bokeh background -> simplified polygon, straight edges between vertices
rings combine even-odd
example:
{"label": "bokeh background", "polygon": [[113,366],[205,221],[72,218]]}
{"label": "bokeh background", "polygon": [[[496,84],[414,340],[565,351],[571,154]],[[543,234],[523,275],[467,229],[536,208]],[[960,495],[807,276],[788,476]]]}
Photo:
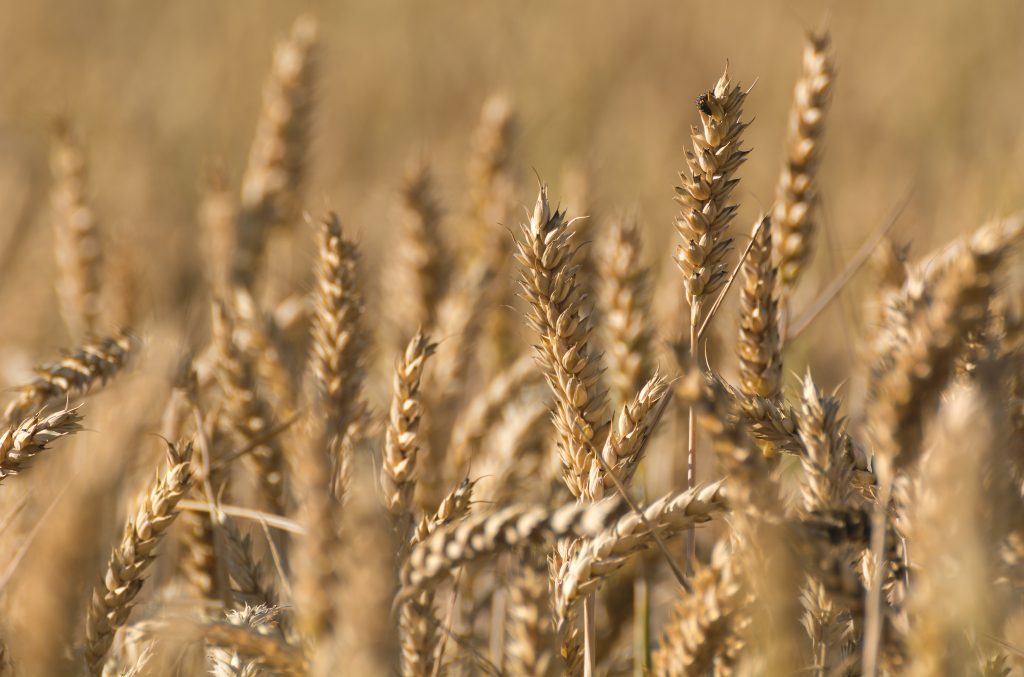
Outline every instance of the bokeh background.
{"label": "bokeh background", "polygon": [[[313,213],[330,204],[360,236],[374,297],[383,249],[395,224],[395,194],[407,159],[420,153],[431,161],[445,206],[456,212],[466,200],[465,173],[472,131],[486,95],[506,91],[516,106],[521,125],[515,156],[523,174],[522,203],[534,200],[533,169],[550,184],[557,200],[567,171],[587,175],[595,219],[634,208],[647,228],[650,262],[671,275],[669,253],[674,246],[672,186],[683,159],[695,96],[714,82],[728,59],[736,80],[755,85],[747,102],[749,160],[741,171],[739,233],[773,198],[789,104],[805,31],[827,24],[833,36],[838,71],[821,173],[824,234],[797,306],[823,287],[908,191],[913,191],[893,236],[919,255],[990,217],[1024,206],[1024,5],[1019,0],[862,2],[521,1],[211,2],[138,3],[125,0],[4,2],[0,8],[0,200],[0,227],[5,249],[0,295],[3,384],[13,383],[24,365],[66,343],[48,273],[54,250],[47,206],[49,129],[54,116],[68,116],[86,146],[95,201],[106,233],[129,244],[139,262],[144,312],[165,325],[185,321],[201,280],[196,213],[203,162],[221,158],[236,185],[242,172],[274,43],[302,11],[318,17],[323,45],[307,206]],[[843,297],[792,349],[795,369],[813,347],[816,375],[826,384],[840,381],[850,342],[839,337],[856,331],[862,274]]]}

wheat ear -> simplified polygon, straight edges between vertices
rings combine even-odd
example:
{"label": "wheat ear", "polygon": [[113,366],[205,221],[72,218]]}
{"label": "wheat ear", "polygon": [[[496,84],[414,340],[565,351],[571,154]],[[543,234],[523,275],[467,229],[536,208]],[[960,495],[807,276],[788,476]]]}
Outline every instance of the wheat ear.
{"label": "wheat ear", "polygon": [[87,162],[82,150],[65,122],[59,120],[54,129],[50,163],[53,180],[51,195],[57,262],[60,275],[58,286],[62,314],[73,338],[91,337],[97,330],[99,324],[103,273],[103,244],[97,216],[89,195]]}
{"label": "wheat ear", "polygon": [[26,419],[16,426],[11,426],[0,435],[0,485],[6,477],[17,474],[27,468],[38,454],[47,449],[49,444],[82,429],[80,423],[82,418],[75,410],[63,409],[48,415],[37,414]]}
{"label": "wheat ear", "polygon": [[786,141],[785,160],[779,177],[773,214],[773,225],[777,228],[778,238],[776,244],[781,285],[791,291],[810,260],[815,230],[814,212],[817,201],[817,175],[825,119],[835,75],[830,48],[830,35],[825,32],[819,35],[811,33],[807,35],[803,52],[802,71],[794,90]]}
{"label": "wheat ear", "polygon": [[19,394],[5,409],[4,418],[5,424],[10,424],[46,407],[64,404],[67,399],[85,393],[97,385],[103,385],[124,367],[136,345],[136,341],[126,329],[118,334],[84,346],[66,355],[60,361],[35,368],[37,378],[31,382],[18,388]]}
{"label": "wheat ear", "polygon": [[442,212],[436,197],[431,172],[425,161],[420,160],[409,164],[400,194],[400,230],[401,244],[396,253],[396,274],[392,277],[393,285],[389,306],[400,325],[400,335],[403,342],[420,326],[433,331],[436,324],[439,305],[446,292],[450,262],[441,233]]}
{"label": "wheat ear", "polygon": [[517,257],[522,267],[520,284],[524,295],[532,308],[528,320],[540,340],[536,347],[541,367],[555,396],[556,406],[555,420],[559,435],[559,448],[565,482],[574,496],[589,498],[589,478],[595,465],[591,449],[603,444],[608,430],[606,393],[602,387],[599,357],[593,353],[589,344],[593,331],[577,281],[577,267],[574,262],[577,249],[563,212],[550,210],[546,186],[542,186],[534,211],[528,223],[522,226],[522,236],[517,242]]}
{"label": "wheat ear", "polygon": [[613,402],[622,405],[641,389],[652,371],[651,357],[654,353],[652,344],[654,331],[650,321],[649,270],[643,263],[641,229],[634,218],[624,219],[615,222],[600,243],[598,262],[601,283],[599,290],[605,346],[607,350],[608,376]]}
{"label": "wheat ear", "polygon": [[754,242],[743,264],[743,283],[740,293],[740,327],[737,349],[739,360],[739,388],[742,394],[776,400],[781,392],[782,362],[776,275],[777,270],[772,261],[771,221],[765,216],[758,227],[754,229]]}
{"label": "wheat ear", "polygon": [[191,467],[192,444],[168,445],[168,469],[156,479],[144,497],[135,515],[127,521],[120,544],[111,555],[103,583],[94,590],[87,618],[85,655],[90,674],[99,675],[117,629],[125,624],[131,611],[133,601],[142,588],[146,571],[155,559],[155,551],[179,512],[177,504],[187,494],[193,479]]}
{"label": "wheat ear", "polygon": [[292,226],[299,212],[300,196],[311,129],[317,24],[311,16],[303,15],[296,19],[287,38],[276,46],[270,72],[264,85],[262,106],[242,182],[236,255],[232,268],[234,282],[249,288],[258,273],[269,228]]}
{"label": "wheat ear", "polygon": [[[403,354],[396,364],[393,384],[394,392],[386,432],[380,478],[386,508],[399,522],[407,522],[415,488],[417,456],[421,445],[419,431],[422,412],[420,387],[424,366],[437,347],[428,336],[419,331],[410,341]],[[399,533],[404,534],[406,529],[400,528]]]}

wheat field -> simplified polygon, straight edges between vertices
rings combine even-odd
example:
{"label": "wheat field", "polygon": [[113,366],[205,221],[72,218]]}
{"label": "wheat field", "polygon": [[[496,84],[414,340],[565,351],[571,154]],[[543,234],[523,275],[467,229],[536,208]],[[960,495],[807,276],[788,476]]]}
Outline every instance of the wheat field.
{"label": "wheat field", "polygon": [[1024,7],[1009,0],[987,4],[866,2],[860,7],[759,3],[684,4],[464,3],[255,3],[247,10],[191,0],[165,7],[51,1],[0,9],[0,51],[15,68],[0,85],[0,293],[7,320],[0,328],[0,676],[13,675],[637,675],[1018,675],[1024,668],[1024,134],[1021,124]]}

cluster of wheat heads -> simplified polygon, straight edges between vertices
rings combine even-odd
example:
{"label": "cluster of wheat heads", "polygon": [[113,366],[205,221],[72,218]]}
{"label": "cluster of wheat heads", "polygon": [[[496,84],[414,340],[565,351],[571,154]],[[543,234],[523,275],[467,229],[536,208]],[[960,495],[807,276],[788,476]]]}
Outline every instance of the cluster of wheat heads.
{"label": "cluster of wheat heads", "polygon": [[[304,16],[276,50],[249,159],[236,195],[223,169],[211,171],[199,212],[210,310],[207,337],[178,351],[187,356],[163,404],[162,442],[126,437],[161,451],[125,458],[72,454],[102,404],[125,412],[137,394],[112,383],[154,351],[143,330],[115,330],[127,305],[109,290],[104,238],[89,194],[86,155],[64,124],[55,136],[53,207],[61,317],[82,346],[45,365],[9,399],[0,436],[0,493],[31,487],[46,474],[69,478],[62,491],[14,493],[4,503],[0,674],[433,675],[659,674],[698,675],[1008,674],[1021,654],[1007,638],[1021,616],[1024,556],[1024,330],[1011,263],[1024,232],[1022,216],[1001,219],[911,264],[886,242],[860,354],[864,398],[846,416],[839,393],[822,392],[809,373],[787,393],[784,368],[794,288],[809,260],[816,227],[816,171],[834,70],[827,35],[808,35],[775,204],[738,248],[731,234],[743,161],[746,93],[727,72],[698,99],[678,191],[679,265],[689,316],[664,328],[652,321],[653,285],[636,216],[587,225],[557,207],[545,185],[513,236],[506,230],[523,201],[515,148],[516,119],[506,96],[487,100],[474,138],[466,205],[445,211],[426,163],[414,162],[399,193],[401,242],[381,313],[367,313],[358,242],[335,213],[302,220],[304,169],[309,148],[317,43],[316,22]],[[265,269],[287,239],[314,239],[318,256],[304,286],[288,288]],[[704,332],[732,288],[739,299],[734,362],[707,363]],[[96,417],[95,430],[113,445],[110,428],[136,426],[121,416]],[[695,483],[697,450],[703,450],[716,482]],[[670,411],[689,411],[689,435],[672,431]],[[141,482],[111,466],[144,465]],[[93,404],[95,393],[110,384],[112,400]]]}

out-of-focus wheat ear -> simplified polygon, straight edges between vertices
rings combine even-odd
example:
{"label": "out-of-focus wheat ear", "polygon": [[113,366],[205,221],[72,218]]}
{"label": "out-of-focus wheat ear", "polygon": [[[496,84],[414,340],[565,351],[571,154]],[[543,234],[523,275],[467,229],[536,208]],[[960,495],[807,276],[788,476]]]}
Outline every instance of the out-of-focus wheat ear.
{"label": "out-of-focus wheat ear", "polygon": [[[628,404],[623,405],[615,425],[606,439],[600,453],[617,478],[628,486],[643,457],[647,441],[653,433],[659,417],[663,412],[662,402],[668,393],[668,380],[660,374],[655,373]],[[601,498],[614,487],[614,481],[595,463],[591,468],[587,494],[594,498]]]}
{"label": "out-of-focus wheat ear", "polygon": [[49,406],[59,406],[65,404],[68,399],[85,393],[98,385],[103,385],[126,366],[129,357],[138,343],[128,330],[123,330],[117,334],[84,346],[67,354],[56,362],[34,368],[38,378],[18,388],[19,394],[5,409],[3,419],[5,424],[9,425]]}
{"label": "out-of-focus wheat ear", "polygon": [[399,534],[405,534],[409,523],[411,503],[415,488],[417,468],[417,458],[421,445],[419,431],[422,413],[422,394],[420,389],[423,370],[429,357],[434,353],[436,346],[421,330],[417,332],[396,364],[393,385],[393,397],[388,420],[382,458],[380,478],[385,506],[400,525]]}
{"label": "out-of-focus wheat ear", "polygon": [[192,444],[180,443],[176,445],[168,444],[168,469],[157,477],[143,498],[135,515],[130,517],[124,529],[120,545],[113,550],[103,582],[94,590],[87,618],[85,654],[86,663],[91,674],[99,676],[117,630],[127,622],[135,598],[142,589],[145,573],[156,557],[156,549],[179,512],[177,505],[190,488],[193,476],[191,466]]}
{"label": "out-of-focus wheat ear", "polygon": [[598,254],[599,294],[608,376],[612,400],[618,406],[622,406],[641,389],[653,370],[654,354],[652,342],[654,333],[650,312],[649,268],[643,262],[641,229],[633,216],[616,220],[601,240]]}
{"label": "out-of-focus wheat ear", "polygon": [[654,674],[663,677],[690,676],[697,677],[709,674],[730,674],[745,646],[743,632],[750,620],[744,608],[748,601],[747,594],[734,574],[729,552],[722,542],[715,547],[710,566],[700,566],[690,580],[694,590],[692,594],[687,594],[676,603],[672,618],[666,625],[658,648],[653,655]]}
{"label": "out-of-focus wheat ear", "polygon": [[546,677],[555,674],[555,642],[550,622],[549,605],[549,577],[539,556],[531,552],[524,552],[509,586],[508,615],[506,622],[507,638],[504,659],[505,672],[512,677]]}
{"label": "out-of-focus wheat ear", "polygon": [[573,238],[579,248],[576,262],[579,267],[578,280],[582,294],[587,300],[595,325],[601,325],[600,313],[602,309],[599,304],[595,305],[598,274],[597,254],[594,243],[598,240],[601,221],[595,209],[593,183],[593,178],[588,167],[570,164],[563,172],[561,177],[562,191],[566,212],[578,216],[570,221],[569,227],[573,234]]}
{"label": "out-of-focus wheat ear", "polygon": [[[267,666],[257,657],[243,654],[233,648],[213,645],[207,652],[212,674],[216,677],[257,677],[266,673]],[[273,638],[278,635],[277,628],[280,609],[269,605],[247,605],[242,608],[228,611],[225,618],[229,624],[249,629],[257,634]]]}
{"label": "out-of-focus wheat ear", "polygon": [[235,654],[262,669],[258,672],[227,673],[245,675],[260,674],[264,671],[291,677],[310,674],[306,659],[300,650],[284,640],[275,632],[272,620],[264,618],[268,615],[274,617],[280,612],[276,609],[268,609],[264,607],[258,607],[229,612],[225,621],[211,622],[196,628],[196,634],[204,639],[208,645]]}
{"label": "out-of-focus wheat ear", "polygon": [[836,398],[822,395],[808,373],[804,378],[801,412],[801,437],[804,443],[804,453],[799,456],[804,472],[801,490],[804,510],[809,513],[833,511],[841,511],[851,505],[853,465],[848,450],[850,442],[845,430],[845,422],[839,413],[839,403]]}
{"label": "out-of-focus wheat ear", "polygon": [[439,500],[446,487],[465,473],[462,452],[452,439],[458,422],[478,398],[471,377],[477,372],[474,368],[481,355],[481,336],[492,305],[495,279],[493,268],[479,260],[454,281],[439,307],[435,335],[446,337],[439,344],[434,367],[428,375],[424,386],[431,415],[424,426],[429,456],[420,464],[424,471],[420,476],[417,491],[417,503],[424,509],[429,509]]}
{"label": "out-of-focus wheat ear", "polygon": [[141,302],[144,290],[142,272],[140,264],[139,250],[126,238],[119,236],[108,245],[111,255],[105,262],[105,277],[102,296],[103,300],[103,320],[106,326],[117,327],[135,327],[140,325]]}
{"label": "out-of-focus wheat ear", "polygon": [[364,308],[358,273],[359,252],[356,243],[345,238],[339,218],[331,212],[321,221],[317,237],[318,253],[314,307],[311,330],[313,342],[311,348],[310,365],[322,397],[328,436],[342,436],[358,415],[365,373],[364,363],[368,340],[363,323]]}
{"label": "out-of-focus wheat ear", "polygon": [[835,75],[830,46],[831,39],[827,31],[820,34],[808,33],[804,46],[801,76],[796,83],[789,119],[784,162],[779,178],[773,214],[773,225],[777,230],[776,251],[782,287],[787,291],[792,289],[809,262],[815,233],[815,210],[818,198],[817,177],[825,119]]}
{"label": "out-of-focus wheat ear", "polygon": [[100,316],[101,292],[103,277],[103,243],[97,216],[89,194],[87,160],[66,121],[58,120],[54,126],[50,162],[53,181],[50,193],[59,278],[57,283],[62,314],[72,337],[78,340],[92,336],[97,332]]}
{"label": "out-of-focus wheat ear", "polygon": [[338,669],[332,663],[329,647],[338,613],[336,607],[339,575],[338,568],[341,543],[341,534],[333,504],[331,474],[331,441],[327,436],[324,421],[318,413],[309,417],[303,437],[298,443],[290,476],[295,484],[294,493],[299,503],[299,519],[305,528],[305,536],[296,543],[296,556],[294,566],[294,589],[299,627],[314,656],[314,664],[325,670]]}
{"label": "out-of-focus wheat ear", "polygon": [[210,287],[215,295],[225,298],[229,295],[231,266],[235,256],[238,233],[238,208],[236,200],[231,192],[225,168],[221,160],[208,163],[204,168],[203,178],[200,188],[200,203],[197,217],[200,228],[200,243],[204,264],[203,269]]}
{"label": "out-of-focus wheat ear", "polygon": [[317,23],[310,15],[302,15],[296,19],[287,38],[280,42],[275,49],[270,72],[264,84],[262,106],[242,181],[236,252],[232,267],[233,282],[249,288],[258,274],[269,228],[292,227],[298,218],[312,124],[317,34]]}
{"label": "out-of-focus wheat ear", "polygon": [[680,173],[681,185],[675,189],[680,211],[675,226],[682,241],[676,254],[676,261],[683,272],[686,298],[692,309],[724,286],[728,272],[726,257],[733,244],[726,232],[738,208],[728,202],[739,180],[732,177],[749,152],[741,148],[741,135],[749,123],[741,122],[742,108],[746,94],[738,85],[734,85],[727,69],[712,89],[698,97],[697,104],[701,125],[691,127],[692,150],[686,153],[687,169]]}
{"label": "out-of-focus wheat ear", "polygon": [[478,124],[473,134],[469,176],[472,219],[479,225],[493,224],[492,217],[496,215],[495,209],[503,211],[507,208],[502,203],[508,199],[500,185],[511,181],[512,153],[518,128],[512,101],[508,96],[499,93],[490,95],[483,103]]}
{"label": "out-of-focus wheat ear", "polygon": [[272,607],[277,604],[277,594],[265,571],[265,567],[254,551],[251,537],[243,534],[234,520],[226,515],[218,516],[217,526],[223,534],[225,567],[231,580],[232,592],[237,608],[262,605]]}
{"label": "out-of-focus wheat ear", "polygon": [[[909,675],[966,674],[975,670],[977,656],[969,638],[989,636],[1003,626],[1007,606],[992,584],[994,578],[991,512],[989,508],[991,475],[999,450],[993,412],[975,389],[957,389],[942,407],[929,437],[929,451],[926,462],[921,463],[911,508],[911,552],[915,572],[907,605],[911,618],[908,650]],[[970,463],[963,462],[963,449],[971,449]]]}
{"label": "out-of-focus wheat ear", "polygon": [[[434,609],[435,590],[425,590],[402,604],[399,619],[399,633],[402,656],[402,674],[408,677],[423,677],[433,674],[437,645],[440,638]],[[468,514],[472,498],[473,482],[464,480],[446,495],[432,516],[423,516],[410,539],[410,545],[414,546],[442,527],[458,522]]]}
{"label": "out-of-focus wheat ear", "polygon": [[601,383],[600,356],[593,351],[590,343],[594,328],[583,306],[584,300],[577,279],[578,267],[575,262],[577,246],[563,212],[550,210],[546,186],[542,186],[534,211],[516,243],[518,251],[516,257],[521,265],[520,283],[523,295],[530,305],[527,321],[536,333],[538,360],[556,399],[555,423],[559,433],[559,450],[565,481],[573,496],[589,499],[590,476],[594,465],[593,450],[603,445],[609,429],[607,394]]}
{"label": "out-of-focus wheat ear", "polygon": [[743,280],[740,292],[740,317],[737,350],[739,361],[739,388],[742,394],[776,400],[781,394],[782,365],[781,338],[779,328],[777,270],[772,260],[772,245],[771,222],[768,217],[763,217],[754,231],[754,240],[742,268]]}
{"label": "out-of-focus wheat ear", "polygon": [[492,378],[480,394],[471,400],[456,422],[451,437],[452,457],[451,461],[456,472],[464,472],[480,450],[480,445],[493,428],[500,420],[505,409],[526,387],[539,380],[539,376],[533,355],[525,354],[510,366]]}
{"label": "out-of-focus wheat ear", "polygon": [[6,477],[18,474],[28,468],[35,456],[47,449],[50,444],[82,429],[80,422],[82,418],[75,409],[62,409],[47,415],[37,414],[26,419],[19,424],[9,427],[0,434],[0,485]]}
{"label": "out-of-focus wheat ear", "polygon": [[[213,302],[212,307],[212,334],[217,353],[216,374],[224,399],[225,422],[238,444],[255,443],[274,427],[274,417],[270,407],[261,395],[255,375],[255,368],[250,358],[237,344],[234,319],[222,302]],[[278,514],[287,514],[287,494],[284,477],[285,459],[281,444],[276,437],[261,443],[243,458],[255,473],[258,484],[270,507]]]}
{"label": "out-of-focus wheat ear", "polygon": [[889,360],[891,368],[877,374],[870,391],[868,422],[881,462],[879,473],[908,467],[920,457],[924,424],[953,373],[955,362],[963,347],[964,337],[981,327],[986,320],[994,286],[993,275],[1008,252],[1004,244],[996,243],[983,232],[962,251],[928,291],[928,299],[920,309],[908,318],[907,340],[895,345]]}
{"label": "out-of-focus wheat ear", "polygon": [[395,325],[398,340],[402,345],[420,326],[429,332],[435,329],[439,305],[447,289],[451,263],[441,229],[442,223],[442,210],[438,202],[429,165],[421,158],[408,164],[400,193],[399,212],[399,231],[400,243],[395,252],[394,274],[388,277],[390,318]]}

